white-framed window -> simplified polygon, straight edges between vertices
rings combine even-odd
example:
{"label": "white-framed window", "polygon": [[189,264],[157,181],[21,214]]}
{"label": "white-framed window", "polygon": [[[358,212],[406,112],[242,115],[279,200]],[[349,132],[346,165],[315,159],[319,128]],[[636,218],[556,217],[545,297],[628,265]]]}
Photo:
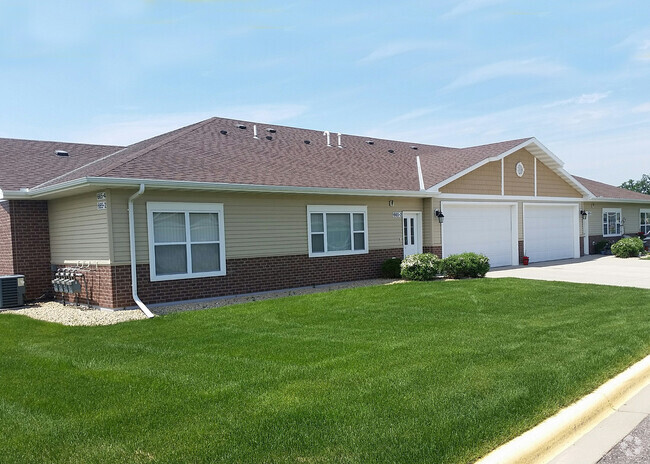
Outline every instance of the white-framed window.
{"label": "white-framed window", "polygon": [[223,204],[217,203],[147,202],[150,277],[151,281],[173,280],[225,275],[226,271]]}
{"label": "white-framed window", "polygon": [[360,206],[311,205],[307,207],[307,213],[309,248],[309,256],[313,257],[368,253],[367,206]]}
{"label": "white-framed window", "polygon": [[619,236],[622,234],[621,219],[621,208],[603,208],[603,236]]}
{"label": "white-framed window", "polygon": [[640,231],[644,233],[646,233],[650,232],[650,209],[640,209]]}

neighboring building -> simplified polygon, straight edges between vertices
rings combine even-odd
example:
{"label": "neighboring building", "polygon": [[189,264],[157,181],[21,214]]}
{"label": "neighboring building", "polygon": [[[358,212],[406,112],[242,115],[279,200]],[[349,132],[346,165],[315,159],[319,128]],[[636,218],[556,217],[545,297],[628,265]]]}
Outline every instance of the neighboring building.
{"label": "neighboring building", "polygon": [[91,303],[108,308],[133,306],[131,262],[136,261],[138,296],[148,304],[377,277],[382,260],[425,251],[443,256],[466,251],[484,252],[494,267],[517,264],[525,253],[531,262],[580,257],[599,240],[650,229],[650,197],[572,175],[563,170],[563,163],[533,137],[462,149],[425,145],[216,118],[212,118],[126,147],[121,147],[0,139],[0,274],[25,273],[28,299],[51,293],[51,271],[62,265],[83,267],[88,278]]}

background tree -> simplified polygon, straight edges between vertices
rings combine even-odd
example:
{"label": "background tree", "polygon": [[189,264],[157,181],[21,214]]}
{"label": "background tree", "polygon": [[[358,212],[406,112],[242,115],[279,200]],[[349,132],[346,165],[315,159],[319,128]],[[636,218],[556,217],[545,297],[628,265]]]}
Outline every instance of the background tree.
{"label": "background tree", "polygon": [[650,194],[650,175],[646,174],[643,174],[640,180],[636,181],[631,179],[623,183],[620,187],[623,188],[645,194]]}

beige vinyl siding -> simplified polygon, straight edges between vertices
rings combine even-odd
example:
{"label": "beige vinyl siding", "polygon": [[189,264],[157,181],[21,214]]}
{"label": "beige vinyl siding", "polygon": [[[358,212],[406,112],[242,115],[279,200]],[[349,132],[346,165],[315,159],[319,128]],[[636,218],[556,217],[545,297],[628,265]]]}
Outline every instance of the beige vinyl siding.
{"label": "beige vinyl siding", "polygon": [[[226,239],[226,255],[228,259],[268,256],[308,254],[307,229],[307,205],[367,205],[369,249],[402,248],[401,219],[392,217],[395,211],[422,211],[422,199],[416,198],[382,197],[366,197],[225,192],[204,192],[160,191],[147,190],[135,203],[136,254],[138,263],[148,263],[148,241],[146,211],[146,201],[202,202],[223,203]],[[128,263],[130,259],[127,205],[129,197],[134,191],[112,190],[113,260],[115,264]],[[389,200],[394,200],[394,205],[389,207]]]}
{"label": "beige vinyl siding", "polygon": [[433,245],[433,228],[436,224],[433,224],[433,218],[436,218],[435,223],[438,223],[437,219],[433,213],[432,202],[433,202],[431,198],[424,198],[422,201],[422,233],[423,235],[422,240],[422,244],[424,247]]}
{"label": "beige vinyl siding", "polygon": [[[522,149],[504,158],[504,191],[505,195],[522,196],[535,196],[535,191],[534,183],[535,181],[535,169],[534,167],[535,159],[526,149]],[[516,166],[520,161],[524,167],[524,173],[522,177],[517,176],[516,171]]]}
{"label": "beige vinyl siding", "polygon": [[501,195],[501,161],[490,162],[474,170],[459,178],[440,188],[440,193],[463,194]]}
{"label": "beige vinyl siding", "polygon": [[542,162],[538,160],[537,165],[537,196],[553,197],[581,198],[583,195],[575,189]]}
{"label": "beige vinyl siding", "polygon": [[48,206],[51,258],[52,262],[58,264],[68,264],[80,261],[101,264],[106,264],[110,262],[110,255],[108,210],[98,210],[96,192],[81,194],[71,197],[49,200]]}
{"label": "beige vinyl siding", "polygon": [[644,205],[636,204],[596,202],[592,203],[587,202],[583,204],[585,210],[589,212],[589,236],[603,235],[603,208],[621,208],[621,216],[624,221],[624,233],[628,235],[633,235],[640,231],[640,209],[647,207]]}

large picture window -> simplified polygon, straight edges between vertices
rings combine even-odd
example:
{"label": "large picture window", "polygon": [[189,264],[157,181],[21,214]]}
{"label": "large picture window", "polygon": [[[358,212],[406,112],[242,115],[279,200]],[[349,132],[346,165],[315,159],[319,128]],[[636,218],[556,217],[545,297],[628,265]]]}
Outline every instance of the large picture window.
{"label": "large picture window", "polygon": [[650,209],[641,209],[640,212],[640,230],[641,232],[646,233],[650,232]]}
{"label": "large picture window", "polygon": [[222,204],[206,203],[173,203],[147,202],[150,276],[152,281],[225,275],[225,247]]}
{"label": "large picture window", "polygon": [[368,253],[367,220],[367,206],[308,206],[309,257],[322,256],[333,256],[338,255]]}
{"label": "large picture window", "polygon": [[603,236],[619,236],[622,234],[621,219],[621,208],[603,208]]}

